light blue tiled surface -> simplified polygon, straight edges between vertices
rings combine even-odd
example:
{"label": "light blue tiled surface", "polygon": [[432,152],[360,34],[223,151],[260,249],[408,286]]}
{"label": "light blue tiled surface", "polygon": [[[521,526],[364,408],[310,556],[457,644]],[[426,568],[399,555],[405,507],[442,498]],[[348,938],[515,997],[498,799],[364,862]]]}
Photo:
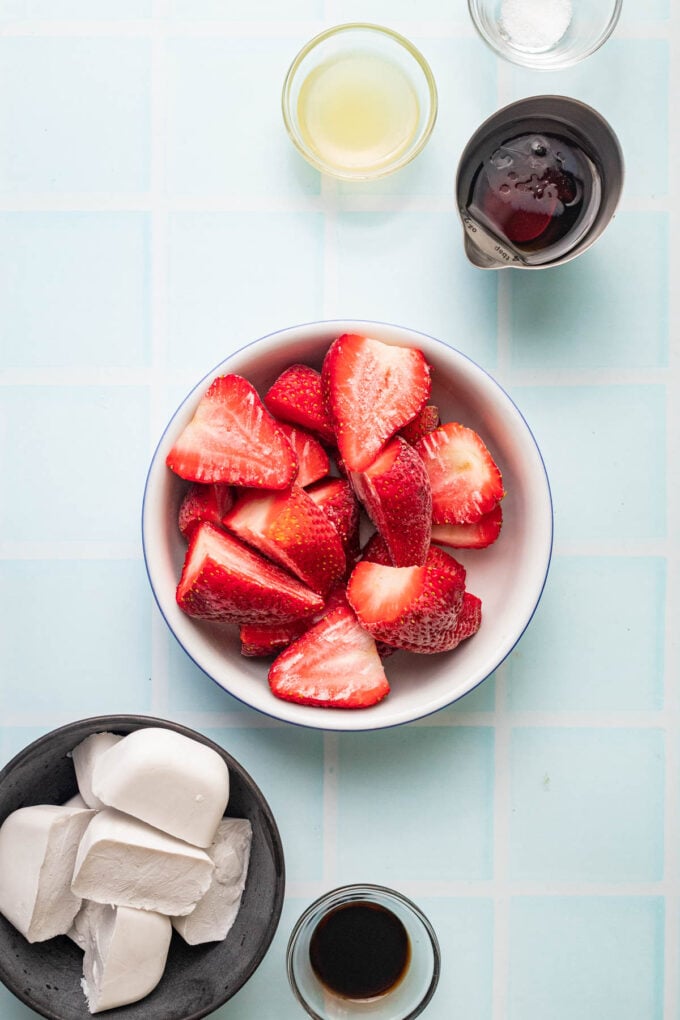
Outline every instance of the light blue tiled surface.
{"label": "light blue tiled surface", "polygon": [[[302,1020],[283,967],[288,934],[301,909],[327,888],[351,880],[385,881],[413,897],[431,917],[442,945],[442,978],[426,1016],[438,1020],[680,1020],[680,747],[679,552],[680,322],[674,237],[679,225],[677,98],[680,16],[677,0],[626,1],[619,29],[603,50],[576,68],[538,76],[497,62],[471,31],[465,4],[443,0],[289,0],[0,0],[0,381],[0,765],[41,734],[70,719],[107,712],[144,712],[183,721],[216,739],[244,764],[272,804],[285,843],[288,884],[282,921],[271,949],[249,984],[215,1015],[224,1020]],[[139,513],[146,466],[165,422],[191,385],[228,354],[258,335],[296,322],[336,316],[392,320],[432,333],[466,352],[499,379],[526,414],[546,460],[555,502],[556,550],[544,599],[524,638],[494,676],[461,702],[416,725],[375,734],[328,734],[278,725],[239,703],[209,681],[168,634],[150,596],[140,551]],[[493,110],[519,96],[553,91],[586,100],[612,121],[624,147],[628,175],[621,210],[601,241],[583,258],[547,273],[481,274],[465,262],[453,198],[456,162],[469,133]],[[280,120],[280,80],[303,41],[324,26],[357,18],[385,23],[412,36],[434,68],[440,95],[439,122],[424,154],[400,174],[370,186],[323,183],[291,147]],[[34,1015],[0,987],[0,1020],[25,1020]]]}

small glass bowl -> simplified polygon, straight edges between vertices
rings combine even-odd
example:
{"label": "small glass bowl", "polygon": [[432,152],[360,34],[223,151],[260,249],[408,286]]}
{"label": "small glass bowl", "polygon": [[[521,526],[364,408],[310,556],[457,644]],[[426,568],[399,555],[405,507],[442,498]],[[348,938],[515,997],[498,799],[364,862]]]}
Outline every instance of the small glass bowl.
{"label": "small glass bowl", "polygon": [[[431,69],[422,54],[408,39],[389,29],[370,23],[346,23],[326,30],[309,41],[296,56],[287,73],[282,91],[282,112],[288,134],[303,157],[314,167],[321,172],[343,180],[362,181],[374,180],[389,175],[409,163],[420,153],[430,136],[436,120],[438,103],[436,84]],[[306,139],[300,122],[299,107],[301,90],[311,75],[335,61],[357,57],[381,60],[395,67],[410,87],[415,96],[417,104],[417,121],[408,145],[396,151],[393,158],[381,160],[374,165],[357,167],[328,160]]]}
{"label": "small glass bowl", "polygon": [[[574,65],[598,50],[610,36],[617,24],[622,6],[622,0],[573,0],[570,21],[564,14],[565,6],[554,8],[556,22],[551,26],[549,22],[528,29],[522,34],[516,21],[517,30],[512,36],[512,14],[521,14],[520,0],[468,0],[469,11],[474,24],[483,40],[500,56],[513,63],[532,69],[553,70]],[[549,3],[534,7],[548,17],[551,9]],[[564,18],[565,28],[561,34],[560,18]],[[532,7],[532,0],[525,0],[528,9]],[[502,19],[505,10],[506,22]]]}
{"label": "small glass bowl", "polygon": [[[394,890],[371,884],[354,884],[332,890],[311,904],[298,920],[292,932],[287,948],[287,971],[292,990],[310,1017],[321,1020],[411,1020],[421,1014],[435,993],[440,973],[440,952],[437,937],[429,921],[415,904]],[[406,929],[410,944],[410,958],[405,974],[393,988],[379,997],[364,999],[351,999],[340,996],[323,986],[313,971],[310,960],[310,941],[319,922],[334,908],[357,902],[367,902],[387,909],[397,916]]]}

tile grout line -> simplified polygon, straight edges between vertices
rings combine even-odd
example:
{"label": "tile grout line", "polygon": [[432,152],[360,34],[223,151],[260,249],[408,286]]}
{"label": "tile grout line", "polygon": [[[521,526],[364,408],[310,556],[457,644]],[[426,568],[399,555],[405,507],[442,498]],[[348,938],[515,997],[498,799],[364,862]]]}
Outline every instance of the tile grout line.
{"label": "tile grout line", "polygon": [[[676,635],[680,604],[680,549],[675,526],[680,517],[680,487],[671,485],[671,480],[677,477],[677,467],[680,451],[680,386],[673,382],[680,370],[680,301],[675,283],[680,271],[680,260],[674,240],[680,227],[680,196],[673,174],[680,154],[680,133],[675,126],[674,114],[671,107],[668,120],[669,156],[668,176],[670,205],[668,259],[669,302],[668,325],[669,348],[668,383],[666,389],[666,531],[668,538],[665,627],[664,668],[665,681],[664,702],[669,723],[665,749],[664,878],[666,886],[664,928],[663,1017],[676,1018],[680,1011],[680,983],[678,969],[680,949],[680,722],[678,715],[680,700],[677,683],[680,672],[680,647]],[[680,58],[680,20],[677,13],[671,12],[669,27],[669,96],[677,95],[680,88],[680,72],[676,63]]]}
{"label": "tile grout line", "polygon": [[[168,0],[153,0],[153,32],[151,40],[151,282],[151,373],[149,419],[151,437],[151,453],[165,423],[163,381],[167,359],[167,246],[168,216],[165,196],[166,180],[166,97],[167,93],[166,48],[164,25],[168,10]],[[153,603],[151,619],[151,706],[154,713],[161,716],[167,713],[169,700],[168,689],[168,668],[169,646],[167,628],[157,607]]]}
{"label": "tile grout line", "polygon": [[[499,667],[495,675],[496,690],[495,707],[493,846],[492,896],[494,903],[492,992],[492,1020],[506,1020],[508,1009],[510,962],[508,863],[509,846],[510,798],[510,755],[511,725],[507,701],[507,681],[508,671],[507,662]],[[497,270],[497,349],[498,371],[501,381],[508,376],[510,360],[511,278],[508,272]],[[497,105],[499,109],[509,102],[511,78],[509,66],[502,59],[497,59]]]}

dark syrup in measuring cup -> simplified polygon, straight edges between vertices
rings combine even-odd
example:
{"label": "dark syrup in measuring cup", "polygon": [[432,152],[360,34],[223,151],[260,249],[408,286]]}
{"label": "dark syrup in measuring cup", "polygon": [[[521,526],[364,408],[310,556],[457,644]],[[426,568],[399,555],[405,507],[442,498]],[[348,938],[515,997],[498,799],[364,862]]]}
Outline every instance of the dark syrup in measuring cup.
{"label": "dark syrup in measuring cup", "polygon": [[320,920],[311,937],[309,951],[312,968],[323,985],[336,994],[348,999],[363,1000],[385,995],[400,983],[409,966],[411,952],[408,934],[403,924],[393,912],[378,904],[365,901],[357,901],[338,905]]}
{"label": "dark syrup in measuring cup", "polygon": [[600,176],[594,163],[579,145],[563,136],[547,132],[525,132],[490,142],[488,155],[478,167],[473,177],[466,212],[480,226],[493,234],[525,263],[538,264],[560,258],[578,243],[593,223],[599,206],[601,194]]}

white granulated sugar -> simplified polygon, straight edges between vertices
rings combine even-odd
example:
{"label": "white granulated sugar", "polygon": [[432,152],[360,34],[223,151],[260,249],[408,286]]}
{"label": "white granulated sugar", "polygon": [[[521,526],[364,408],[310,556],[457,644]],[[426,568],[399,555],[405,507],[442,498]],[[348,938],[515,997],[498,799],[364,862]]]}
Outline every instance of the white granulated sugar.
{"label": "white granulated sugar", "polygon": [[499,27],[510,43],[528,50],[540,51],[550,49],[563,37],[569,26],[572,16],[572,0],[502,0],[500,10]]}

